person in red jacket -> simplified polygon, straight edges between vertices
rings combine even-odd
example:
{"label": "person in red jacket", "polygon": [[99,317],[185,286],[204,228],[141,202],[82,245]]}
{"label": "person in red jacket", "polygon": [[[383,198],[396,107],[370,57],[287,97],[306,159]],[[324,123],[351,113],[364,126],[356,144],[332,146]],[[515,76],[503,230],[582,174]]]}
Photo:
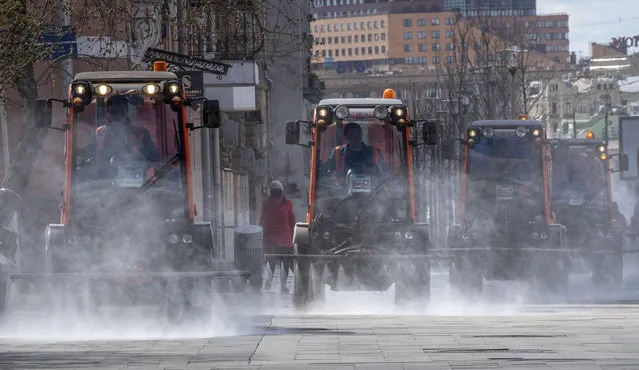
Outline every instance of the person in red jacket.
{"label": "person in red jacket", "polygon": [[[269,185],[270,197],[264,201],[261,211],[260,220],[260,225],[263,229],[265,254],[292,254],[293,236],[294,227],[296,222],[292,202],[285,197],[283,193],[283,185],[278,181],[274,181]],[[266,259],[270,267],[268,277],[265,283],[265,289],[270,290],[274,274],[276,264],[281,263],[280,274],[281,292],[288,293],[286,283],[290,268],[292,271],[292,260],[277,258]]]}

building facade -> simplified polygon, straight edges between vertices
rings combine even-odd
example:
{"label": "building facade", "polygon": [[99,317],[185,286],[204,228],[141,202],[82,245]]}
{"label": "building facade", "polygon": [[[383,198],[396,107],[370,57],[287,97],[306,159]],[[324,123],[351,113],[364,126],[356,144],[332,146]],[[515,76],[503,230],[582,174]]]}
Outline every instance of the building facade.
{"label": "building facade", "polygon": [[464,16],[532,16],[536,15],[536,0],[444,0],[444,9],[448,11],[458,11]]}

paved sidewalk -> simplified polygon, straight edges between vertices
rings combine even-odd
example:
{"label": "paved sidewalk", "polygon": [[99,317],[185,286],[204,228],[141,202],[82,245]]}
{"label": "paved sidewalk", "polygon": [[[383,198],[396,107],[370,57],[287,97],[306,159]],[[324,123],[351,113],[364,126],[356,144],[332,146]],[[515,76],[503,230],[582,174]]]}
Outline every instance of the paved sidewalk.
{"label": "paved sidewalk", "polygon": [[524,313],[496,316],[278,316],[255,318],[232,336],[203,339],[125,341],[96,341],[43,343],[0,340],[0,369],[102,368],[107,369],[133,368],[146,369],[393,369],[580,369],[639,369],[639,335],[636,329],[639,323],[639,306],[609,306],[605,307],[575,307],[541,308]]}

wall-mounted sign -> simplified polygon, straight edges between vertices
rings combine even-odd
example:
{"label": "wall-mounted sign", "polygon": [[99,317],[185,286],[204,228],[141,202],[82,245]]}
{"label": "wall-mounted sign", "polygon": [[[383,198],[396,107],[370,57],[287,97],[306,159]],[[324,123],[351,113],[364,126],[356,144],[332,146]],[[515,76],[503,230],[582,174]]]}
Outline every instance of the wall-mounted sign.
{"label": "wall-mounted sign", "polygon": [[635,47],[639,46],[639,35],[635,35],[637,36],[622,36],[614,38],[612,38],[611,45],[612,47],[617,48],[624,47],[624,46],[629,48],[631,47]]}

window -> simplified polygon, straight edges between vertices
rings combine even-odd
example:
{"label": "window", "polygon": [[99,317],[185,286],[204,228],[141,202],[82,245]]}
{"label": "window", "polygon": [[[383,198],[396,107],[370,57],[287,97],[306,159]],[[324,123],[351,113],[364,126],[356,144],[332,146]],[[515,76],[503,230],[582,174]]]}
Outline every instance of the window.
{"label": "window", "polygon": [[418,34],[418,39],[425,39],[426,37],[426,32],[424,31],[419,31]]}
{"label": "window", "polygon": [[440,64],[440,57],[438,56],[433,56],[432,59],[432,63],[435,64]]}
{"label": "window", "polygon": [[433,44],[432,45],[432,51],[440,51],[441,49],[440,45],[439,43],[435,43]]}
{"label": "window", "polygon": [[419,44],[418,47],[418,51],[421,52],[426,52],[427,50],[427,45],[425,44]]}
{"label": "window", "polygon": [[382,33],[381,36],[381,40],[383,41],[387,40],[386,39],[385,33]]}
{"label": "window", "polygon": [[332,32],[332,27],[333,25],[332,24],[328,24],[328,32]]}
{"label": "window", "polygon": [[556,102],[552,102],[551,105],[551,114],[556,114],[557,112],[557,104]]}
{"label": "window", "polygon": [[405,40],[412,39],[412,32],[404,32],[404,38]]}
{"label": "window", "polygon": [[375,46],[374,48],[375,52],[375,54],[379,54],[379,46]]}
{"label": "window", "polygon": [[367,23],[367,29],[370,30],[372,29],[372,23],[373,22],[369,21]]}
{"label": "window", "polygon": [[453,31],[447,30],[449,31],[445,31],[445,37],[448,38],[452,38],[453,36]]}
{"label": "window", "polygon": [[439,25],[440,23],[439,18],[435,18],[431,19],[431,25]]}
{"label": "window", "polygon": [[374,41],[379,41],[379,34],[375,33],[377,34],[374,34]]}
{"label": "window", "polygon": [[381,51],[383,54],[386,53],[386,46],[381,46]]}
{"label": "window", "polygon": [[352,53],[352,48],[349,48],[348,51],[348,56],[352,56],[353,52]]}
{"label": "window", "polygon": [[319,25],[315,25],[314,30],[317,34],[319,31]]}
{"label": "window", "polygon": [[454,18],[446,18],[445,24],[448,25],[453,25],[454,23]]}
{"label": "window", "polygon": [[380,23],[382,29],[385,28],[385,20],[381,20]]}
{"label": "window", "polygon": [[408,44],[406,45],[404,45],[404,52],[412,52],[412,45]]}
{"label": "window", "polygon": [[354,30],[358,30],[359,29],[359,25],[358,23],[354,23],[353,26]]}
{"label": "window", "polygon": [[417,20],[417,25],[420,26],[426,26],[426,19],[421,18]]}
{"label": "window", "polygon": [[446,46],[446,50],[451,51],[455,50],[454,49],[454,44],[452,43],[447,43]]}
{"label": "window", "polygon": [[352,36],[348,35],[350,36],[347,36],[347,42],[350,43],[352,42]]}
{"label": "window", "polygon": [[404,19],[403,22],[404,27],[412,27],[412,19]]}
{"label": "window", "polygon": [[440,31],[432,31],[431,36],[434,39],[439,39],[440,37]]}
{"label": "window", "polygon": [[373,49],[372,47],[368,47],[368,54],[371,55],[373,54]]}
{"label": "window", "polygon": [[366,55],[366,49],[367,48],[363,47],[361,49],[361,55]]}
{"label": "window", "polygon": [[358,42],[359,40],[359,36],[358,35],[354,35],[354,42]]}
{"label": "window", "polygon": [[372,42],[373,41],[372,36],[372,34],[368,34],[368,42]]}
{"label": "window", "polygon": [[346,37],[345,36],[341,36],[341,41],[342,45],[344,43],[346,43]]}
{"label": "window", "polygon": [[379,21],[375,20],[377,21],[374,21],[374,28],[377,29],[379,28]]}
{"label": "window", "polygon": [[447,64],[453,64],[455,61],[455,57],[453,56],[447,56],[446,61]]}
{"label": "window", "polygon": [[352,25],[353,27],[352,23],[348,23],[347,27],[350,32],[352,29]]}

